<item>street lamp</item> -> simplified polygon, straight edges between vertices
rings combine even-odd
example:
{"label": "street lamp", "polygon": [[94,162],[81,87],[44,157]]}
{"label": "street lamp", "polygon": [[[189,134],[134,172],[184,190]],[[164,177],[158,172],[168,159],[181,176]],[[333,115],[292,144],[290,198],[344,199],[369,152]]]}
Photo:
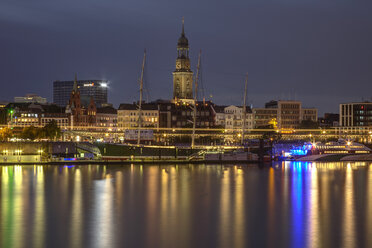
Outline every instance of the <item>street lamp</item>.
{"label": "street lamp", "polygon": [[43,151],[44,150],[40,149],[37,151],[40,157],[39,161],[41,162],[42,158],[42,155]]}

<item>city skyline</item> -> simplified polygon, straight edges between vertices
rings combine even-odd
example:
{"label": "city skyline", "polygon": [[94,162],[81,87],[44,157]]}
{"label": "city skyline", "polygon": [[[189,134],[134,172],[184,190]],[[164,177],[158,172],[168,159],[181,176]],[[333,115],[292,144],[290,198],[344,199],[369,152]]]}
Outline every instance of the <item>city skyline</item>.
{"label": "city skyline", "polygon": [[[370,81],[372,77],[369,46],[372,36],[368,28],[372,22],[372,18],[368,14],[369,3],[344,3],[332,4],[328,1],[300,3],[281,1],[269,4],[254,1],[248,4],[237,1],[226,6],[226,10],[236,10],[236,16],[226,14],[222,4],[218,3],[207,12],[207,6],[201,3],[199,10],[186,5],[180,12],[177,4],[169,4],[167,11],[158,7],[149,15],[152,4],[134,3],[122,4],[118,3],[102,4],[97,1],[88,6],[49,5],[44,3],[37,3],[33,6],[11,3],[1,3],[0,15],[3,32],[0,45],[6,48],[1,68],[3,79],[10,86],[0,94],[0,99],[9,100],[13,97],[33,93],[52,99],[52,82],[56,80],[72,80],[75,72],[83,79],[91,78],[106,79],[110,81],[109,100],[116,106],[123,102],[132,102],[138,100],[138,79],[143,49],[148,50],[148,64],[146,70],[146,81],[151,101],[159,98],[172,99],[172,72],[175,68],[176,44],[181,28],[181,18],[185,15],[185,30],[190,42],[191,69],[195,72],[198,50],[202,48],[202,79],[207,97],[217,104],[227,104],[241,105],[245,71],[249,72],[248,103],[261,108],[267,101],[281,99],[297,99],[309,107],[318,107],[320,115],[325,112],[338,112],[339,103],[354,101],[371,100],[367,92],[371,89]],[[144,13],[139,15],[141,9]]]}

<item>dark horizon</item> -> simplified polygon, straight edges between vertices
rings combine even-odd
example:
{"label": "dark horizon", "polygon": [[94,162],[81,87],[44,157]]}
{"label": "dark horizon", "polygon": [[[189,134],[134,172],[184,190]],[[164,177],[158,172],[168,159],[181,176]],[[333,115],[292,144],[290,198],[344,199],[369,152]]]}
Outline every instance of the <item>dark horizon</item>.
{"label": "dark horizon", "polygon": [[172,72],[175,68],[176,47],[181,31],[181,18],[185,16],[185,32],[190,44],[192,70],[196,73],[197,53],[202,49],[202,82],[206,92],[205,96],[217,104],[229,104],[242,105],[245,72],[249,73],[248,103],[256,107],[263,107],[266,101],[284,99],[294,99],[302,101],[304,107],[318,107],[320,116],[325,112],[338,112],[339,103],[354,101],[371,100],[372,62],[372,30],[371,3],[354,2],[308,1],[298,2],[290,0],[266,1],[234,1],[228,4],[218,1],[213,3],[193,1],[186,2],[160,1],[156,3],[149,1],[132,1],[124,3],[109,1],[104,2],[96,0],[85,4],[66,1],[62,3],[28,2],[21,1],[16,3],[0,2],[0,45],[3,49],[3,58],[0,63],[3,85],[7,86],[0,94],[0,100],[12,100],[14,96],[22,96],[28,93],[34,93],[52,100],[52,82],[56,80],[73,80],[74,74],[78,73],[78,79],[105,79],[110,81],[109,100],[117,107],[119,103],[136,101],[138,97],[138,80],[144,47],[147,51],[146,82],[151,100],[172,98]]}

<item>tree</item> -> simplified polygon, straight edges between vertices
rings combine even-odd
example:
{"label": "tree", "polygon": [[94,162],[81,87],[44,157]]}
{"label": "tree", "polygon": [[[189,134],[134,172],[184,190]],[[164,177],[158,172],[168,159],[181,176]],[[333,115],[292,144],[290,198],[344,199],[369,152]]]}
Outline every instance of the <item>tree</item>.
{"label": "tree", "polygon": [[302,120],[299,127],[301,129],[315,129],[319,128],[319,124],[316,122],[309,120]]}
{"label": "tree", "polygon": [[56,121],[54,120],[52,120],[52,121],[45,125],[42,129],[42,130],[44,137],[50,139],[59,138],[61,134],[61,130],[58,126]]}
{"label": "tree", "polygon": [[0,131],[0,140],[3,141],[8,141],[8,139],[12,137],[12,130],[7,127],[3,128],[1,128]]}
{"label": "tree", "polygon": [[21,138],[25,139],[34,140],[37,138],[38,138],[40,132],[39,129],[33,126],[29,126],[31,127],[24,127],[21,134]]}

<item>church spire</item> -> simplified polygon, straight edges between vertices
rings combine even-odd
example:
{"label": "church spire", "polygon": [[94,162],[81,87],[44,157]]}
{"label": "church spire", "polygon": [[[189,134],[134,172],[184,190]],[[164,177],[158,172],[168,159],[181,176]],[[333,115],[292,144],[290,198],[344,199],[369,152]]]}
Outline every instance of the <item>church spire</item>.
{"label": "church spire", "polygon": [[77,88],[78,90],[77,85],[77,73],[75,73],[75,75],[73,87],[73,91],[77,92]]}
{"label": "church spire", "polygon": [[188,49],[189,45],[188,42],[188,40],[185,35],[184,26],[184,16],[182,19],[182,31],[181,36],[178,40],[177,48],[180,49]]}
{"label": "church spire", "polygon": [[182,17],[182,36],[185,36],[184,27],[184,17]]}

